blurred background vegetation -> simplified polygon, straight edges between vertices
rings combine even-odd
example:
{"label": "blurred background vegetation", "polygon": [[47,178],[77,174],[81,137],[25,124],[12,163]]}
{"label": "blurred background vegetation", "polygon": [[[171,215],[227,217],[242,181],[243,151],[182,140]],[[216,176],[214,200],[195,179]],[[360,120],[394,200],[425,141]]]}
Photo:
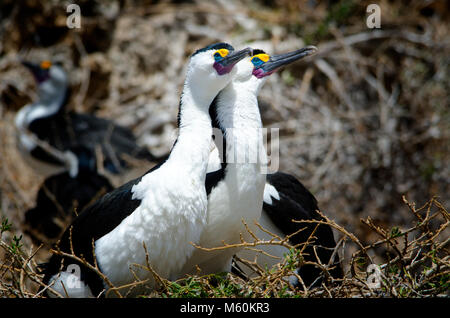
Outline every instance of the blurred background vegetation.
{"label": "blurred background vegetation", "polygon": [[[369,1],[259,0],[167,1],[87,0],[73,1],[81,7],[81,29],[69,29],[66,25],[68,1],[2,0],[0,7],[0,217],[9,219],[15,232],[22,234],[23,211],[33,206],[37,190],[43,179],[24,163],[15,146],[14,116],[20,108],[36,98],[34,79],[20,64],[19,58],[35,61],[48,59],[62,63],[69,74],[72,91],[69,108],[112,119],[134,131],[140,143],[158,154],[165,154],[171,147],[176,126],[176,117],[187,58],[198,48],[219,41],[226,41],[237,47],[250,46],[263,49],[270,53],[280,53],[310,44],[317,46],[320,52],[314,57],[288,67],[270,77],[260,95],[260,105],[264,127],[280,128],[280,170],[296,175],[317,197],[321,210],[329,217],[356,235],[364,243],[370,242],[375,234],[359,219],[369,217],[379,226],[407,228],[412,217],[401,196],[422,205],[435,195],[446,208],[450,202],[450,66],[449,5],[447,1]],[[377,3],[381,9],[381,29],[371,29],[366,26],[367,5]],[[24,235],[23,244],[30,246],[30,240]]]}

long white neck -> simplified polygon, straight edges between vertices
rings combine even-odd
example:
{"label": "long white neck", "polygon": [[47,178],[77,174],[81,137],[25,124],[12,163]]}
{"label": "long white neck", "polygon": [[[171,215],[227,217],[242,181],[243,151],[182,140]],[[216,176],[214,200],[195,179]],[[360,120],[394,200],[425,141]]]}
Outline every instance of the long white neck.
{"label": "long white neck", "polygon": [[64,85],[65,86],[54,86],[49,90],[47,86],[45,89],[39,88],[38,91],[39,100],[31,104],[24,107],[17,113],[15,121],[16,127],[20,130],[26,130],[32,122],[38,119],[49,117],[54,115],[60,111],[65,101],[68,88]]}
{"label": "long white neck", "polygon": [[168,164],[173,164],[178,169],[183,169],[187,172],[193,174],[200,175],[204,178],[206,173],[212,133],[211,119],[209,115],[208,108],[215,96],[216,92],[210,92],[202,91],[186,82],[182,94],[180,108],[180,121],[178,137],[176,142],[167,161]]}
{"label": "long white neck", "polygon": [[[262,163],[266,164],[266,154],[263,142],[263,135],[261,118],[258,106],[257,97],[257,88],[247,83],[230,83],[226,88],[219,93],[217,108],[217,114],[220,125],[225,131],[226,150],[224,159],[227,163],[227,168],[228,172],[232,169],[258,169]],[[219,145],[219,153],[221,149]]]}
{"label": "long white neck", "polygon": [[61,108],[66,97],[67,92],[68,88],[66,83],[62,82],[58,82],[52,81],[53,82],[48,82],[40,85],[37,92],[39,97],[38,103],[40,104],[50,106],[48,107],[56,110],[57,112]]}

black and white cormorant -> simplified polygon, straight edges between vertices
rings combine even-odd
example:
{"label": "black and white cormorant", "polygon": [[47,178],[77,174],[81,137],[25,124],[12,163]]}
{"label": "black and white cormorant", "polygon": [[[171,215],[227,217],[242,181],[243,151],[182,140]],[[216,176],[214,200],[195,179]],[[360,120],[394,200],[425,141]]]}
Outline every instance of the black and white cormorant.
{"label": "black and white cormorant", "polygon": [[[272,190],[282,174],[280,173],[269,175],[268,183],[262,166],[268,162],[262,142],[262,124],[257,101],[257,95],[267,76],[271,74],[281,67],[312,54],[316,51],[316,47],[307,47],[290,53],[277,55],[271,57],[260,50],[254,50],[254,56],[241,62],[237,67],[238,71],[232,82],[220,92],[209,111],[216,112],[212,117],[217,119],[215,126],[221,129],[224,136],[222,145],[218,145],[219,153],[224,158],[224,162],[220,165],[220,169],[207,174],[206,185],[208,196],[208,202],[207,225],[201,236],[199,245],[206,248],[210,248],[223,246],[223,242],[230,244],[240,243],[241,239],[251,242],[252,238],[245,228],[243,222],[249,227],[252,232],[259,233],[259,229],[253,222],[268,217],[274,217],[278,223],[273,223],[271,228],[291,222],[292,218],[304,218],[305,214],[290,210],[272,214],[273,209],[265,209],[262,217],[263,200],[267,195],[267,191]],[[223,250],[208,251],[197,249],[182,270],[187,273],[197,272],[199,267],[203,274],[230,270],[232,258],[240,249],[228,248]],[[280,230],[290,234],[289,228],[281,226]],[[212,157],[211,166],[218,164]],[[281,254],[276,252],[275,256],[283,256],[284,249]],[[331,233],[331,239],[334,245],[334,239]],[[295,223],[290,227],[298,227]],[[280,207],[276,205],[275,210]]]}
{"label": "black and white cormorant", "polygon": [[[317,200],[309,190],[294,176],[281,172],[267,174],[263,198],[263,207],[259,223],[264,229],[281,237],[298,233],[290,238],[290,244],[295,245],[305,243],[315,229],[313,243],[307,245],[303,252],[304,262],[319,262],[325,265],[330,264],[332,268],[329,272],[333,278],[342,278],[343,273],[340,265],[338,254],[331,259],[336,245],[331,227],[324,224],[292,222],[304,220],[323,220],[322,216],[317,212],[319,210]],[[262,245],[256,248],[267,253],[257,253],[251,250],[242,250],[236,254],[241,258],[249,260],[257,260],[258,265],[262,268],[272,268],[283,256],[289,252],[286,248],[278,245]],[[294,61],[296,55],[303,57],[302,50],[258,60],[256,67],[253,75],[260,78],[275,71],[280,66],[284,65],[283,60]],[[322,270],[314,265],[303,265],[296,270],[307,287],[314,286],[321,282]],[[255,233],[257,237],[263,240],[271,240],[272,236],[258,228]],[[252,270],[242,265],[239,269],[250,276]],[[293,275],[290,282],[295,286],[299,286],[299,280]],[[314,53],[315,49],[313,49],[304,56]],[[254,54],[261,54],[259,50],[254,50]],[[266,255],[268,254],[278,257],[278,259]]]}
{"label": "black and white cormorant", "polygon": [[[72,222],[63,235],[59,245],[59,250],[70,253],[72,249],[76,255],[81,256],[92,265],[96,264],[114,286],[120,286],[134,282],[136,276],[143,280],[148,279],[150,287],[153,276],[151,272],[132,265],[137,264],[145,266],[148,261],[156,272],[163,277],[169,278],[178,277],[181,268],[195,248],[189,242],[198,242],[206,222],[207,194],[204,186],[211,142],[212,128],[209,107],[215,97],[232,79],[236,71],[234,65],[251,53],[251,48],[235,52],[231,45],[224,43],[219,43],[196,51],[190,58],[180,104],[178,137],[167,159],[153,168],[141,177],[131,181],[110,192],[88,207]],[[62,295],[77,297],[97,296],[108,287],[96,273],[69,258],[54,254],[44,268],[44,282],[49,284]],[[74,263],[79,266],[81,271],[77,281],[74,285],[72,271],[67,266]],[[140,291],[136,287],[133,292]]]}
{"label": "black and white cormorant", "polygon": [[[310,192],[292,176],[280,172],[267,175],[267,181],[260,167],[266,161],[261,132],[262,125],[257,100],[258,93],[265,81],[266,77],[285,65],[316,52],[316,47],[307,47],[300,50],[270,57],[261,50],[254,50],[254,55],[250,61],[243,61],[238,66],[238,72],[233,80],[216,98],[210,111],[217,113],[212,117],[217,119],[215,127],[220,128],[225,137],[218,148],[225,150],[222,154],[224,161],[218,170],[208,173],[206,179],[206,186],[208,194],[208,204],[207,225],[200,239],[200,246],[208,248],[222,246],[223,242],[228,244],[239,243],[241,239],[251,241],[252,239],[243,225],[243,220],[250,229],[262,239],[272,239],[267,234],[254,225],[254,221],[259,219],[259,223],[266,229],[283,237],[293,233],[306,225],[292,222],[292,220],[318,219],[317,202]],[[212,251],[196,250],[182,270],[187,273],[197,272],[199,267],[204,274],[230,270],[232,255],[240,250],[228,248],[220,251]],[[330,226],[320,225],[315,234],[318,238],[314,244],[333,248],[336,244]],[[320,271],[303,265],[299,272],[306,283],[320,276]],[[295,245],[306,241],[315,225],[306,224],[308,229],[292,238],[291,243]],[[260,248],[271,254],[280,258],[289,251],[283,247],[267,245]],[[327,264],[331,254],[331,250],[317,247],[319,258]],[[266,259],[263,254],[257,261],[263,268],[276,264],[273,258]],[[236,157],[239,153],[244,155],[248,161],[252,156],[258,160],[249,162],[238,162]],[[243,258],[254,259],[255,254],[242,251],[238,254]],[[217,166],[217,157],[211,159],[211,166]],[[312,247],[308,246],[304,254],[311,253]],[[306,256],[305,260],[312,260],[313,257]]]}
{"label": "black and white cormorant", "polygon": [[124,168],[128,167],[127,156],[138,159],[153,161],[159,161],[145,148],[137,145],[135,135],[128,129],[120,126],[109,120],[86,114],[82,114],[69,111],[65,108],[69,98],[70,92],[67,75],[62,67],[49,61],[44,61],[39,64],[24,61],[23,63],[33,74],[38,86],[38,100],[22,108],[16,115],[15,122],[18,132],[18,145],[27,160],[38,172],[47,176],[63,171],[69,171],[71,176],[75,177],[80,168],[93,171],[97,170],[97,158],[101,158],[104,169],[114,174],[122,172]]}

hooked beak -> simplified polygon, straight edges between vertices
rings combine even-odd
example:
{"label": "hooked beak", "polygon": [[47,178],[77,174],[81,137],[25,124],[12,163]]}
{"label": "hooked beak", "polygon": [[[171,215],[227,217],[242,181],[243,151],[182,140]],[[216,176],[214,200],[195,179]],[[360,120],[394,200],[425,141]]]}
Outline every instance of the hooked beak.
{"label": "hooked beak", "polygon": [[291,52],[271,56],[270,59],[259,67],[253,70],[253,75],[259,78],[270,75],[271,74],[281,67],[294,62],[305,57],[315,54],[319,50],[314,46],[307,46],[307,47]]}
{"label": "hooked beak", "polygon": [[40,69],[38,65],[27,61],[22,60],[21,62],[22,64],[23,65],[29,69],[33,74],[38,73]]}
{"label": "hooked beak", "polygon": [[214,63],[214,67],[219,75],[223,75],[229,73],[236,64],[243,59],[248,56],[252,56],[253,50],[249,47],[242,50],[233,52],[221,60]]}
{"label": "hooked beak", "polygon": [[48,69],[42,69],[39,65],[26,61],[21,61],[22,65],[23,65],[29,69],[38,83],[42,83],[43,82],[49,78]]}

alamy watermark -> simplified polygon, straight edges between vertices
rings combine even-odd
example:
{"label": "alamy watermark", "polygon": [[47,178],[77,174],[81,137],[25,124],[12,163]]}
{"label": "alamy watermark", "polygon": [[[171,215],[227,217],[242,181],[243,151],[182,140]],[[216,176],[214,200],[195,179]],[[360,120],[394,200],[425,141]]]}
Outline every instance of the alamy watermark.
{"label": "alamy watermark", "polygon": [[80,289],[82,287],[81,280],[81,270],[79,265],[75,264],[69,264],[67,267],[66,272],[68,275],[65,281],[65,287],[68,291],[76,289]]}
{"label": "alamy watermark", "polygon": [[375,4],[371,4],[367,6],[366,11],[368,13],[370,13],[367,18],[366,21],[366,26],[371,29],[376,28],[381,28],[381,9],[379,5]]}
{"label": "alamy watermark", "polygon": [[278,171],[280,153],[279,128],[255,128],[251,129],[227,128],[222,131],[221,129],[213,128],[213,137],[218,156],[213,158],[208,159],[210,163],[243,164],[255,164],[259,165],[259,169],[262,174],[274,173]]}
{"label": "alamy watermark", "polygon": [[[83,287],[81,281],[81,273],[80,266],[76,264],[69,264],[65,272],[68,275],[65,280],[65,287],[68,292],[74,291]],[[376,264],[371,264],[366,268],[367,277],[366,282],[367,286],[371,289],[377,289],[381,288],[381,284],[383,275],[380,266]]]}
{"label": "alamy watermark", "polygon": [[381,285],[382,273],[379,265],[373,264],[371,264],[367,267],[366,272],[368,275],[366,281],[367,286],[372,289],[377,289],[381,288]]}
{"label": "alamy watermark", "polygon": [[71,14],[66,18],[66,24],[69,29],[72,29],[77,28],[77,29],[81,28],[81,10],[79,5],[75,4],[69,4],[66,8],[66,12]]}
{"label": "alamy watermark", "polygon": [[[77,29],[81,28],[81,7],[77,4],[68,4],[65,11],[69,14],[66,19],[66,24],[69,29],[77,28]],[[377,4],[369,4],[366,9],[366,12],[369,13],[366,20],[366,26],[371,29],[377,28],[381,28],[381,7]]]}

